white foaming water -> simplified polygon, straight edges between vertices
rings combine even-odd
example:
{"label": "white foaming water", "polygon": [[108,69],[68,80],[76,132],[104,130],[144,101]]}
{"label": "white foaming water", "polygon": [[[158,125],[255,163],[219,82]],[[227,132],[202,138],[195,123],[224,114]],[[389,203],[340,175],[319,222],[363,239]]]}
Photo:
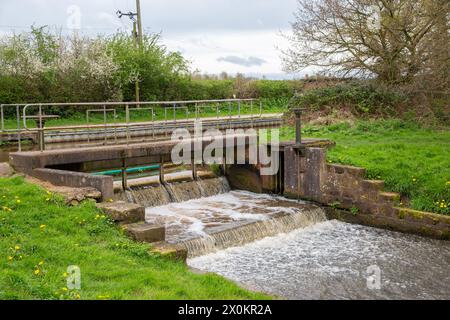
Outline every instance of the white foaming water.
{"label": "white foaming water", "polygon": [[[291,299],[450,299],[450,242],[440,241],[335,221],[326,221],[285,234],[263,239],[240,247],[235,247],[188,260],[188,265],[201,270],[215,272],[240,283],[250,288]],[[377,266],[381,272],[381,289],[369,289],[366,278],[373,273],[367,273],[368,266]]]}
{"label": "white foaming water", "polygon": [[314,205],[265,194],[258,194],[242,191],[234,191],[224,194],[156,207],[146,208],[146,221],[150,223],[166,225],[166,241],[173,243],[180,243],[187,246],[190,256],[203,254],[230,246],[237,245],[256,240],[282,232],[286,232],[321,221],[325,220],[325,215],[322,209]]}

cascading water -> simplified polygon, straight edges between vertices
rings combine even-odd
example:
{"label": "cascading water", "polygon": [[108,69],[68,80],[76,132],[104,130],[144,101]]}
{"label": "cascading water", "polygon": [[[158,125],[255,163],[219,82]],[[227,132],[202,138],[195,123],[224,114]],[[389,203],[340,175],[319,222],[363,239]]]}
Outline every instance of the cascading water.
{"label": "cascading water", "polygon": [[213,252],[231,247],[240,246],[267,237],[276,235],[282,233],[288,233],[297,229],[306,227],[326,220],[326,216],[324,210],[320,208],[313,208],[306,211],[299,211],[294,213],[280,214],[266,220],[251,222],[238,226],[216,232],[212,231],[206,236],[184,241],[180,243],[188,250],[189,257],[194,257],[204,255]]}
{"label": "cascading water", "polygon": [[117,199],[139,204],[146,207],[146,222],[166,226],[166,240],[171,243],[177,243],[187,248],[189,257],[194,257],[230,247],[241,245],[267,237],[290,232],[326,220],[325,212],[320,208],[314,205],[265,194],[258,194],[242,191],[231,191],[227,180],[223,177],[218,177],[200,180],[180,182],[149,186],[133,187],[116,195]]}
{"label": "cascading water", "polygon": [[[281,197],[264,194],[257,194],[241,191],[234,191],[214,196],[198,199],[174,203],[163,206],[147,208],[146,213],[146,222],[166,225],[166,241],[173,243],[177,243],[187,248],[189,257],[193,257],[209,253],[229,247],[242,245],[265,237],[288,232],[327,220],[324,211],[315,205],[289,200]],[[207,183],[203,187],[211,185]]]}
{"label": "cascading water", "polygon": [[215,195],[228,192],[230,191],[230,187],[225,177],[218,177],[202,180],[190,181],[171,183],[167,183],[159,185],[135,187],[133,187],[128,190],[116,193],[116,200],[120,200],[139,204],[148,207],[162,206],[174,202],[181,202]]}

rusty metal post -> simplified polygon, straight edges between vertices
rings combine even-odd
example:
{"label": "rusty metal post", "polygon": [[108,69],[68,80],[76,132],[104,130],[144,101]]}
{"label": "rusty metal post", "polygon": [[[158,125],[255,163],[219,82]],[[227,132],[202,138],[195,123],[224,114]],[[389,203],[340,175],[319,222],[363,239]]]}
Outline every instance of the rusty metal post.
{"label": "rusty metal post", "polygon": [[163,156],[161,156],[160,159],[160,168],[159,181],[162,185],[163,184],[165,183],[164,172],[164,163]]}
{"label": "rusty metal post", "polygon": [[192,176],[193,180],[198,180],[198,176],[196,164],[195,159],[195,155],[194,158],[193,156],[191,161],[192,171]]}
{"label": "rusty metal post", "polygon": [[293,111],[295,115],[295,122],[296,138],[295,143],[296,141],[296,145],[301,145],[301,129],[302,125],[301,120],[301,116],[304,109],[298,108],[294,109],[293,110]]}
{"label": "rusty metal post", "polygon": [[128,189],[128,181],[127,172],[126,161],[124,157],[122,160],[122,166],[121,170],[122,176],[122,187],[124,191]]}

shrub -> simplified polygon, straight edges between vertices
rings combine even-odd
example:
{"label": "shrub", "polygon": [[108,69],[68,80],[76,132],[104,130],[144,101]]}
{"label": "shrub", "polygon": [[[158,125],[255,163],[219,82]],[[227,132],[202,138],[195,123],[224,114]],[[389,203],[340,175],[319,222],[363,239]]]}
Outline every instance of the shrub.
{"label": "shrub", "polygon": [[305,92],[292,101],[294,105],[306,108],[314,111],[321,110],[339,108],[349,108],[354,114],[361,115],[394,115],[397,106],[406,101],[407,97],[397,92],[372,82],[355,82],[310,90]]}

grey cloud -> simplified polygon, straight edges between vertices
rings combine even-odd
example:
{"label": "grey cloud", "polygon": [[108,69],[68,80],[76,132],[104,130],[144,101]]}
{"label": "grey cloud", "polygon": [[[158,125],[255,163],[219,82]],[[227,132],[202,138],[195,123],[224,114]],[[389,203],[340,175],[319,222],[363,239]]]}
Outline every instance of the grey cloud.
{"label": "grey cloud", "polygon": [[249,67],[256,66],[260,66],[266,63],[267,62],[263,59],[256,57],[250,56],[252,57],[244,58],[236,56],[227,56],[225,57],[220,57],[216,60],[219,62],[226,62],[242,66]]}
{"label": "grey cloud", "polygon": [[[188,0],[148,0],[141,2],[144,28],[148,31],[157,32],[161,31],[165,34],[198,32],[199,31],[236,30],[240,31],[249,30],[275,30],[289,27],[289,23],[293,18],[293,13],[296,7],[296,0]],[[0,0],[0,25],[8,25],[28,27],[34,23],[40,25],[60,26],[65,27],[68,16],[67,9],[70,5],[76,4],[80,9],[82,14],[81,25],[82,30],[87,29],[88,26],[98,32],[114,32],[118,23],[131,26],[131,22],[124,19],[120,22],[114,13],[119,9],[126,12],[135,10],[135,2],[127,0],[30,0],[12,1]],[[101,12],[111,15],[108,20],[97,18]],[[25,6],[26,10],[22,10]]]}

